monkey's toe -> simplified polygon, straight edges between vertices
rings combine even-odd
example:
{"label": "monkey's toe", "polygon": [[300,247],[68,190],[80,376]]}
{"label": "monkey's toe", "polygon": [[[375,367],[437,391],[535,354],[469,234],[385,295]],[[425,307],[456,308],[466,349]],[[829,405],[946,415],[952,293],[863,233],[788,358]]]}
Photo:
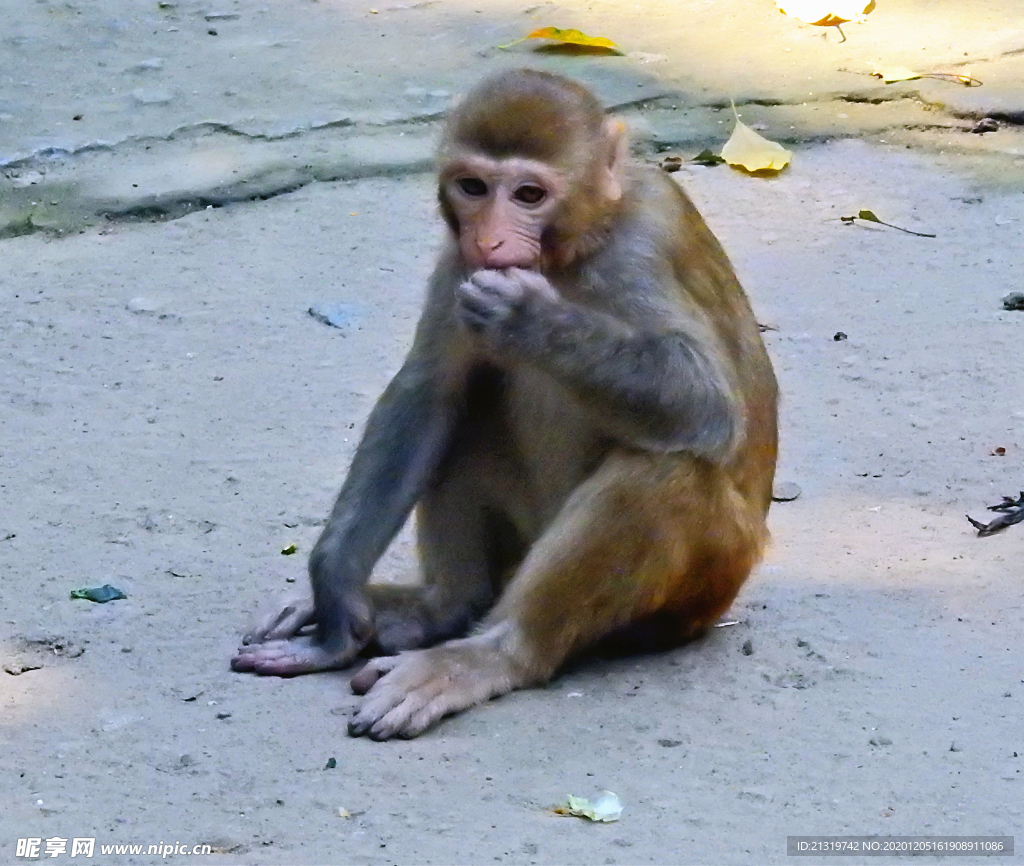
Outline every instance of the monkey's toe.
{"label": "monkey's toe", "polygon": [[478,638],[472,638],[425,650],[406,652],[399,656],[374,659],[353,679],[354,691],[366,687],[366,698],[349,723],[348,730],[351,736],[368,736],[376,741],[397,737],[408,738],[418,736],[442,718],[488,699],[508,692],[524,683],[521,677],[514,675],[511,661]]}
{"label": "monkey's toe", "polygon": [[354,693],[358,695],[365,695],[376,683],[382,677],[388,672],[393,669],[398,660],[396,656],[386,656],[372,659],[351,678],[350,685]]}
{"label": "monkey's toe", "polygon": [[445,715],[454,710],[446,708],[443,684],[435,681],[425,683],[420,687],[408,692],[400,685],[384,683],[373,687],[372,692],[347,727],[351,736],[367,736],[377,742],[397,737],[410,738],[417,736]]}

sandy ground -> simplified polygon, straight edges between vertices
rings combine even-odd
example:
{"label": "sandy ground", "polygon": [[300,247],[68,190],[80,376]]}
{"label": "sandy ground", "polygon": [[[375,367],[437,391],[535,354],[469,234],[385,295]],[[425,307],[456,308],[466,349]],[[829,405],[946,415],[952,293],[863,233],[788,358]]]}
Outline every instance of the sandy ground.
{"label": "sandy ground", "polygon": [[[773,548],[729,615],[736,623],[673,653],[577,663],[547,688],[517,693],[448,720],[416,741],[378,744],[344,734],[355,700],[342,673],[281,680],[231,674],[226,663],[255,609],[304,584],[304,562],[343,476],[367,413],[407,348],[438,238],[431,180],[406,153],[401,176],[312,182],[295,191],[161,219],[85,219],[69,206],[63,235],[36,231],[0,241],[0,654],[1,862],[15,862],[18,838],[94,837],[99,844],[211,844],[212,857],[168,856],[168,863],[784,863],[787,835],[1019,835],[1024,799],[1024,526],[979,539],[965,519],[1024,487],[1024,391],[1019,370],[1024,313],[1002,310],[1001,297],[1024,286],[1024,208],[1015,138],[972,138],[958,148],[915,146],[909,123],[884,133],[798,143],[791,168],[770,182],[723,169],[686,168],[678,175],[730,253],[762,322],[783,390],[781,480],[800,485],[801,497],[772,507]],[[33,171],[65,177],[97,166],[31,150],[23,135],[2,140],[9,189]],[[607,788],[626,806],[620,822],[603,825],[552,815],[552,804]],[[403,534],[377,569],[376,580],[413,580],[414,551]],[[316,322],[306,310],[316,302],[347,303],[351,322],[341,331]],[[110,582],[129,596],[104,605],[69,598],[70,590]],[[666,125],[641,105],[626,112],[649,149]],[[864,208],[932,239],[838,219]],[[138,140],[106,168],[131,190],[125,166],[146,166]],[[98,854],[89,862],[155,864],[160,856]]]}

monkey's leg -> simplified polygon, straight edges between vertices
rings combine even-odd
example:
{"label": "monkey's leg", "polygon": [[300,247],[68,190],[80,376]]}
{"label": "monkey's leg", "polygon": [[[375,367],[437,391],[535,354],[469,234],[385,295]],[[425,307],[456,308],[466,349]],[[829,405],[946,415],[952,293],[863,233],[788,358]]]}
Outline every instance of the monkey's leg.
{"label": "monkey's leg", "polygon": [[373,660],[353,680],[353,689],[368,696],[350,723],[350,733],[380,739],[415,736],[442,717],[507,691],[548,681],[569,656],[609,633],[657,613],[677,622],[680,641],[706,629],[730,604],[761,553],[766,534],[763,507],[740,496],[721,470],[685,456],[618,455],[612,457],[578,488],[530,552],[477,634],[429,649]]}
{"label": "monkey's leg", "polygon": [[375,648],[385,655],[393,655],[401,651],[422,647],[465,634],[474,621],[491,605],[502,568],[507,568],[508,557],[515,555],[516,541],[510,524],[498,517],[498,511],[488,503],[493,499],[490,481],[492,474],[485,459],[476,459],[467,455],[458,459],[444,479],[429,490],[417,507],[417,537],[423,584],[419,586],[368,585],[367,589],[375,609]]}

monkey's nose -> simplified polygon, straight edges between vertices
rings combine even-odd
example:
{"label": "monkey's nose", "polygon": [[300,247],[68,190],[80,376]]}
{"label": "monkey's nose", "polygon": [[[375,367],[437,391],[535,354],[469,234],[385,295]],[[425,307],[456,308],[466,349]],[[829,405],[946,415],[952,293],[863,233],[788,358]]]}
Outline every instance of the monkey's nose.
{"label": "monkey's nose", "polygon": [[493,240],[483,238],[478,241],[477,245],[485,268],[501,268],[506,266],[502,263],[505,257],[502,250],[505,244],[505,239]]}

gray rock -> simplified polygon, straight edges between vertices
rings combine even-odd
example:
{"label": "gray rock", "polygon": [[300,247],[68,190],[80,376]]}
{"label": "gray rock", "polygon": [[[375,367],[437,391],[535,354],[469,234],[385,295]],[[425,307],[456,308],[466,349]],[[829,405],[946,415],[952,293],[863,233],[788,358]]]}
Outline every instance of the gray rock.
{"label": "gray rock", "polygon": [[1012,292],[1003,297],[1002,301],[1004,309],[1009,310],[1017,310],[1024,311],[1024,292]]}

